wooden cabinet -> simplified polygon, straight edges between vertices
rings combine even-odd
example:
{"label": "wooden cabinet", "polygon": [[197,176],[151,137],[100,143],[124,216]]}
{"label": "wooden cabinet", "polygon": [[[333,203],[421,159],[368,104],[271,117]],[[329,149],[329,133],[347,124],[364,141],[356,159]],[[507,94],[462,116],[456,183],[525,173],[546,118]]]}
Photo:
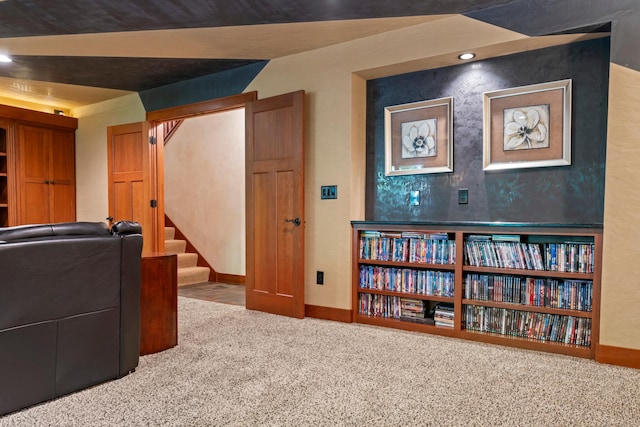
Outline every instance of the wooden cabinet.
{"label": "wooden cabinet", "polygon": [[573,225],[541,226],[533,224],[455,224],[353,222],[353,320],[357,322],[450,336],[454,337],[588,358],[594,358],[599,334],[599,322],[602,233],[601,227]]}
{"label": "wooden cabinet", "polygon": [[0,227],[32,223],[44,223],[74,221],[76,217],[75,208],[75,133],[78,119],[8,106],[0,105]]}
{"label": "wooden cabinet", "polygon": [[0,123],[0,227],[4,227],[8,226],[9,212],[9,186],[11,182],[9,178],[8,157],[7,151],[8,147],[9,131],[9,126],[1,121]]}
{"label": "wooden cabinet", "polygon": [[177,325],[177,254],[149,253],[142,256],[141,265],[141,273],[140,346],[140,356],[159,352],[176,346],[178,338]]}
{"label": "wooden cabinet", "polygon": [[73,132],[49,129],[37,126],[25,125],[18,125],[18,151],[20,175],[19,185],[20,211],[20,222],[25,224],[30,223],[47,223],[71,221],[75,221],[75,141]]}
{"label": "wooden cabinet", "polygon": [[0,227],[6,227],[15,224],[16,212],[17,207],[15,201],[15,190],[16,182],[15,171],[14,136],[13,132],[14,128],[11,121],[0,118]]}

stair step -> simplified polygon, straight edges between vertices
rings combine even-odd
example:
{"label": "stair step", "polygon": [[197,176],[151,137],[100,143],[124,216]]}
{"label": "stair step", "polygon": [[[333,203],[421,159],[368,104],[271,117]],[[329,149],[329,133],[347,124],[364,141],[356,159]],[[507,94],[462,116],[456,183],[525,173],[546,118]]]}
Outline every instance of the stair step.
{"label": "stair step", "polygon": [[189,285],[187,284],[203,283],[208,281],[210,272],[210,269],[206,267],[189,267],[187,268],[182,268],[178,269],[178,286]]}
{"label": "stair step", "polygon": [[169,254],[182,253],[184,253],[186,249],[186,241],[184,240],[165,240],[165,252]]}
{"label": "stair step", "polygon": [[165,235],[164,240],[174,240],[175,238],[175,227],[165,227]]}
{"label": "stair step", "polygon": [[178,269],[183,268],[196,267],[197,265],[198,259],[198,255],[195,253],[178,253]]}

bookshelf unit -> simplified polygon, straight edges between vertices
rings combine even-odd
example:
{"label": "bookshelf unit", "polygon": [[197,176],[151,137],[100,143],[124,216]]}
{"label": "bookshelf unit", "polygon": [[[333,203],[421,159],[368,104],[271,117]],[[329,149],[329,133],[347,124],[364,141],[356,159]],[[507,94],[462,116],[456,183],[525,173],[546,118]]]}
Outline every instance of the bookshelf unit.
{"label": "bookshelf unit", "polygon": [[458,338],[594,359],[599,333],[600,286],[602,249],[602,229],[601,225],[495,223],[419,223],[353,221],[352,226],[353,275],[352,280],[352,318],[354,322],[448,336]]}
{"label": "bookshelf unit", "polygon": [[9,140],[9,127],[0,120],[0,227],[4,227],[8,226],[9,220],[9,188],[10,184],[9,175],[9,158],[8,154]]}

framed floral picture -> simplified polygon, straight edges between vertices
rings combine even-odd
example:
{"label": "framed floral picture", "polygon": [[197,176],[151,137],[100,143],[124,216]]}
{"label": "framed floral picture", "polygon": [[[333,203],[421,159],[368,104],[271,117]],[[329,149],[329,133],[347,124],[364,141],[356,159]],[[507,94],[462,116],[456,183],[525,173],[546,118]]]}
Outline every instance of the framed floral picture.
{"label": "framed floral picture", "polygon": [[453,162],[452,113],[453,101],[450,97],[399,105],[385,107],[385,172],[386,176],[436,173],[453,171]]}
{"label": "framed floral picture", "polygon": [[559,81],[539,84],[484,93],[483,103],[484,121],[483,119],[484,143],[483,168],[487,171],[493,170],[571,165],[571,79]]}

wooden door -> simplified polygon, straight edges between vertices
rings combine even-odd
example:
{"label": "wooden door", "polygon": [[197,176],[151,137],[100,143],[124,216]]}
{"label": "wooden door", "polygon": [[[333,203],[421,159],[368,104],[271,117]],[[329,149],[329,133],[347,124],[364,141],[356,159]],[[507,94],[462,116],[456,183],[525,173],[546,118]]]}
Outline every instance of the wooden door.
{"label": "wooden door", "polygon": [[147,253],[155,251],[156,234],[152,219],[152,211],[151,201],[154,195],[151,188],[150,165],[149,135],[147,122],[107,127],[108,145],[108,174],[109,216],[113,222],[124,220],[135,221],[141,223],[143,234],[143,252]]}
{"label": "wooden door", "polygon": [[73,131],[54,130],[37,126],[19,125],[18,130],[18,156],[20,180],[19,189],[20,206],[19,213],[19,223],[26,224],[65,222],[75,221],[76,217],[75,194],[75,135]]}
{"label": "wooden door", "polygon": [[300,318],[304,317],[304,170],[303,166],[304,92],[301,91],[246,103],[246,204],[247,231],[246,308]]}
{"label": "wooden door", "polygon": [[50,179],[49,172],[51,156],[50,152],[51,130],[33,126],[19,125],[19,138],[20,188],[20,224],[42,224],[50,222],[50,201],[49,197]]}
{"label": "wooden door", "polygon": [[49,188],[50,204],[50,214],[51,222],[66,222],[75,221],[76,216],[75,177],[75,136],[73,132],[52,130],[50,165],[50,183]]}

